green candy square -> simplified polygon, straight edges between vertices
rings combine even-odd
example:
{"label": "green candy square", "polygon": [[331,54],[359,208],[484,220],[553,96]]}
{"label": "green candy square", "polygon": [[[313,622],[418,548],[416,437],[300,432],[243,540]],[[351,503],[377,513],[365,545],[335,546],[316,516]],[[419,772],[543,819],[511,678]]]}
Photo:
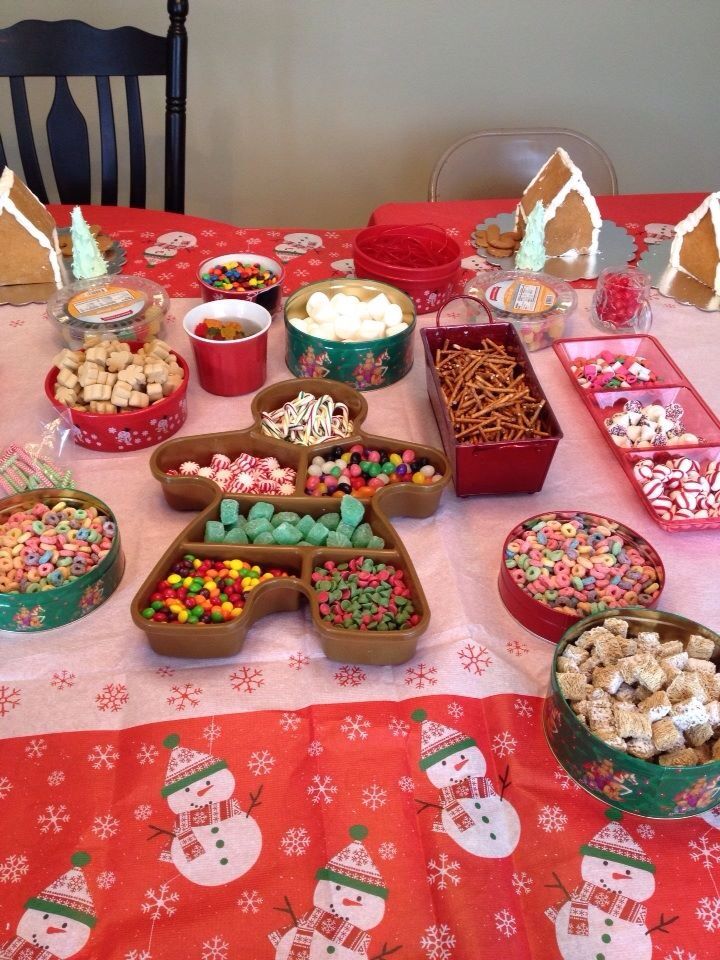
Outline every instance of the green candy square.
{"label": "green candy square", "polygon": [[314,524],[312,528],[307,532],[306,537],[307,541],[311,544],[317,546],[323,545],[326,541],[330,532],[328,527],[319,522]]}
{"label": "green candy square", "polygon": [[296,524],[299,522],[299,514],[289,511],[283,511],[277,513],[272,520],[273,527],[276,527],[283,523]]}
{"label": "green candy square", "polygon": [[248,520],[266,519],[268,522],[275,512],[275,508],[271,503],[260,501],[253,505],[248,513]]}
{"label": "green candy square", "polygon": [[220,504],[220,520],[226,527],[233,527],[238,517],[239,511],[239,506],[238,501],[230,499],[223,499]]}
{"label": "green candy square", "polygon": [[247,535],[244,529],[238,526],[236,526],[229,529],[225,535],[224,541],[225,543],[245,545],[249,543]]}
{"label": "green candy square", "polygon": [[330,531],[327,538],[326,545],[329,547],[348,548],[353,547],[350,538],[336,531]]}
{"label": "green candy square", "polygon": [[256,536],[253,542],[257,545],[267,545],[275,543],[274,532],[263,530]]}
{"label": "green candy square", "polygon": [[347,495],[341,498],[340,512],[342,520],[353,529],[362,521],[365,513],[365,507],[357,498]]}
{"label": "green candy square", "polygon": [[261,532],[272,531],[272,526],[270,520],[264,517],[259,517],[248,520],[245,529],[246,534],[251,541],[255,542],[257,537]]}
{"label": "green candy square", "polygon": [[302,535],[297,526],[285,521],[279,525],[272,531],[274,542],[281,545],[294,545],[303,539]]}
{"label": "green candy square", "polygon": [[379,550],[384,548],[384,540],[377,536],[373,535],[370,539],[367,545],[367,549],[375,550]]}
{"label": "green candy square", "polygon": [[220,521],[210,520],[205,524],[204,542],[209,543],[220,543],[224,542],[225,534],[225,527]]}
{"label": "green candy square", "polygon": [[369,543],[373,535],[371,527],[368,523],[362,523],[354,531],[351,538],[352,546],[360,548],[365,548]]}
{"label": "green candy square", "polygon": [[297,524],[297,528],[301,533],[304,539],[315,524],[314,518],[309,515],[304,515]]}
{"label": "green candy square", "polygon": [[334,512],[323,515],[317,521],[322,524],[332,531],[336,530],[340,522],[340,515],[335,512]]}
{"label": "green candy square", "polygon": [[336,528],[336,532],[341,535],[349,539],[351,538],[355,528],[355,526],[347,523],[342,519]]}

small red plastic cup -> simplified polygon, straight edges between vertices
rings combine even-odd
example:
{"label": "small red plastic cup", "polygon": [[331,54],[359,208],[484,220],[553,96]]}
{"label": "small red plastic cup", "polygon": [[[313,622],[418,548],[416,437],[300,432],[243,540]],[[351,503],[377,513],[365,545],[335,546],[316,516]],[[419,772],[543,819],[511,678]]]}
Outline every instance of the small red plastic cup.
{"label": "small red plastic cup", "polygon": [[[267,362],[267,337],[272,318],[268,310],[255,303],[236,300],[216,300],[193,308],[184,316],[183,325],[192,345],[200,384],[207,392],[220,396],[237,396],[257,391],[265,383]],[[196,335],[195,329],[205,319],[231,320],[239,322],[247,334],[242,339],[227,341],[210,340]]]}

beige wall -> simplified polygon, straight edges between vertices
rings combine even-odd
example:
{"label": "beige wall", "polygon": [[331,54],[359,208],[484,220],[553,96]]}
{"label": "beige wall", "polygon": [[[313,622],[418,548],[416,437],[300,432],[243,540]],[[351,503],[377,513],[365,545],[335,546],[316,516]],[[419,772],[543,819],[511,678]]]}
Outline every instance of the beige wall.
{"label": "beige wall", "polygon": [[[390,200],[424,199],[433,162],[451,140],[484,126],[556,125],[580,129],[602,143],[615,163],[622,192],[720,189],[720,56],[720,0],[379,0],[191,0],[187,211],[247,225],[353,226],[364,223],[374,206]],[[158,33],[166,29],[164,0],[0,0],[0,26],[24,17],[76,17],[103,27],[131,22]],[[151,131],[155,171],[161,169],[161,129]],[[0,99],[0,126],[8,110],[7,97]],[[162,205],[160,191],[150,197],[151,205]],[[156,89],[153,101],[161,105],[161,91]]]}

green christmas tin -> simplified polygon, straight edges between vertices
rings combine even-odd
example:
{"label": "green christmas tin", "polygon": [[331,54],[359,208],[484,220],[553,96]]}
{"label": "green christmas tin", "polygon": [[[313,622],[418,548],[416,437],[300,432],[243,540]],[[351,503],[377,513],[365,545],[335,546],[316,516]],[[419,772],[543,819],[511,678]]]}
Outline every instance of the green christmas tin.
{"label": "green christmas tin", "polygon": [[[285,308],[286,348],[286,365],[296,377],[327,378],[345,383],[360,391],[379,389],[399,381],[410,371],[413,361],[413,341],[416,325],[416,313],[412,300],[404,293],[391,285],[377,281],[348,279],[330,279],[306,285],[288,298]],[[389,303],[399,308],[405,328],[394,334],[373,339],[340,341],[322,338],[298,328],[293,321],[303,322],[307,315],[307,304],[314,293],[323,293],[330,299],[339,294],[357,298],[361,303],[368,303],[380,294],[384,294]]]}
{"label": "green christmas tin", "polygon": [[619,617],[629,623],[629,637],[643,631],[658,632],[661,642],[680,640],[684,646],[692,634],[708,638],[714,642],[713,661],[720,655],[720,636],[706,627],[672,613],[642,608],[630,608],[621,611],[611,610],[585,618],[566,632],[555,648],[548,696],[543,707],[543,724],[548,744],[557,761],[578,784],[599,800],[627,813],[662,819],[688,818],[720,804],[720,759],[692,766],[665,766],[630,755],[612,747],[596,736],[580,721],[560,691],[557,680],[557,663],[566,647],[587,630],[601,625],[607,617]]}
{"label": "green christmas tin", "polygon": [[[0,500],[0,527],[19,511],[31,511],[39,502],[52,507],[62,504],[80,510],[94,508],[114,526],[114,536],[109,550],[99,563],[86,573],[57,587],[39,589],[37,583],[30,583],[23,592],[0,592],[0,630],[27,633],[42,631],[66,625],[92,612],[112,594],[121,580],[124,570],[124,555],[122,551],[119,531],[113,514],[109,507],[94,496],[77,490],[46,488],[19,494]],[[10,550],[9,546],[0,540],[0,553]]]}

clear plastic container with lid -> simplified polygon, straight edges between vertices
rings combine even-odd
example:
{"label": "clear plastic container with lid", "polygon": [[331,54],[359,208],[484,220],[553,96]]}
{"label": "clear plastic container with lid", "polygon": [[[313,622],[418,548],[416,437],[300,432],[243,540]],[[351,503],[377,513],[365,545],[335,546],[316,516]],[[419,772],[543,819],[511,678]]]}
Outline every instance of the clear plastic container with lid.
{"label": "clear plastic container with lid", "polygon": [[74,349],[90,346],[96,343],[115,339],[142,342],[162,335],[164,319],[169,309],[169,298],[165,289],[152,281],[136,276],[115,275],[73,282],[56,292],[50,299],[47,306],[48,316],[67,346]]}

